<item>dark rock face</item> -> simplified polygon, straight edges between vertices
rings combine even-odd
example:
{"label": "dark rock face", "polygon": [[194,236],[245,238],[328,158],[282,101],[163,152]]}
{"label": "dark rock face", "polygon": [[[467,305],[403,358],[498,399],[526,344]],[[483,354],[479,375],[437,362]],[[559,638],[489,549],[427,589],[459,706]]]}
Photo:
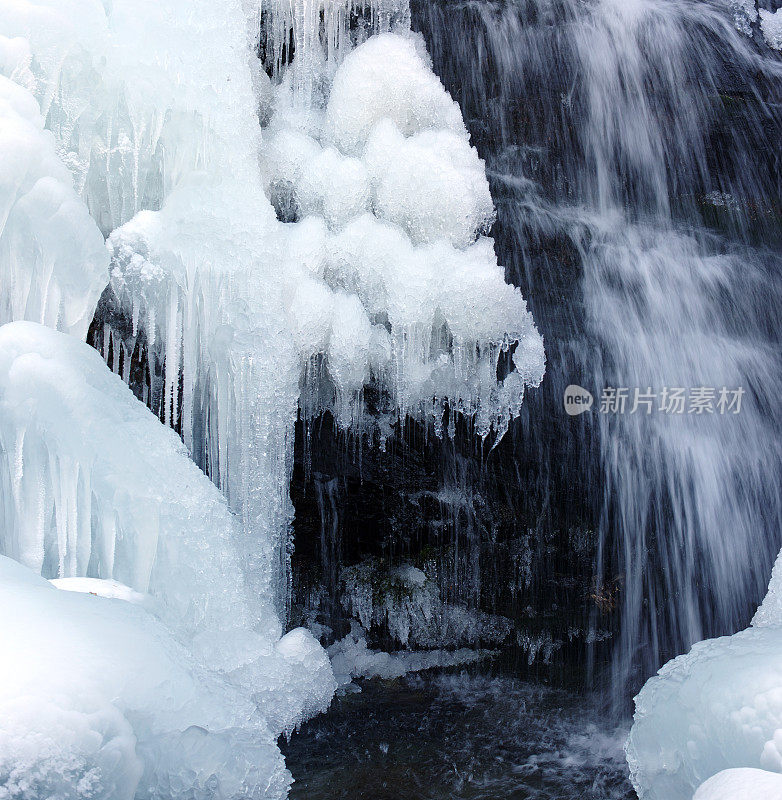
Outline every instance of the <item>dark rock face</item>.
{"label": "dark rock face", "polygon": [[[310,422],[309,437],[303,423],[297,427],[296,458],[291,492],[296,511],[294,523],[294,622],[314,618],[333,629],[335,639],[349,630],[344,567],[371,562],[373,575],[408,564],[421,568],[437,585],[442,601],[511,620],[510,633],[500,641],[511,659],[539,674],[565,670],[583,673],[586,645],[609,639],[616,603],[617,584],[603,597],[595,587],[592,574],[596,541],[585,517],[578,517],[577,487],[561,484],[561,495],[549,490],[557,476],[543,475],[539,462],[524,448],[524,420],[520,418],[495,449],[470,436],[467,424],[459,424],[455,440],[440,440],[411,422],[387,441],[385,451],[336,432],[329,417]],[[372,644],[389,650],[401,647],[383,628],[372,628]],[[479,635],[459,646],[497,645]],[[541,481],[549,503],[539,503]]]}

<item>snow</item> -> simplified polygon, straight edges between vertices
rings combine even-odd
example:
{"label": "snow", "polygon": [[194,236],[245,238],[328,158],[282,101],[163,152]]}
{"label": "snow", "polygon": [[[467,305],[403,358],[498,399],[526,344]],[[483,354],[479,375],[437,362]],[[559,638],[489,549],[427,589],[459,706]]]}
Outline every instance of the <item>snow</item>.
{"label": "snow", "polygon": [[699,787],[691,800],[762,800],[782,800],[782,775],[757,769],[730,769],[719,773],[711,778]]}
{"label": "snow", "polygon": [[752,783],[741,783],[750,772],[764,770],[782,774],[782,607],[780,603],[780,583],[782,579],[782,557],[781,553],[775,565],[767,596],[754,617],[752,627],[733,635],[697,643],[690,652],[671,661],[649,680],[636,698],[635,718],[626,749],[632,780],[641,800],[688,800],[703,781],[721,772],[721,777],[698,791],[697,800],[727,797],[737,800],[740,795],[730,795],[731,787],[739,786],[751,797],[773,798],[777,795],[752,793],[749,787],[768,786],[779,792],[781,777],[756,774]]}
{"label": "snow", "polygon": [[324,127],[326,138],[347,154],[361,155],[377,123],[389,120],[406,138],[431,129],[446,129],[466,141],[467,135],[457,103],[449,97],[438,78],[433,73],[420,40],[390,35],[379,35],[371,38],[348,56],[335,77],[326,111]]}

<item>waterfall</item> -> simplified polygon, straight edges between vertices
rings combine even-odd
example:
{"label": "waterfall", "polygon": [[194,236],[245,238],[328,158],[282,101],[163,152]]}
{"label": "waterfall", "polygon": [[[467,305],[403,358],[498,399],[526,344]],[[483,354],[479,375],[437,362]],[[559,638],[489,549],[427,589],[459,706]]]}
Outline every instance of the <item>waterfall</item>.
{"label": "waterfall", "polygon": [[[782,283],[779,250],[780,61],[755,30],[755,41],[737,29],[729,4],[688,0],[532,0],[518,3],[413,4],[413,25],[425,33],[438,72],[456,97],[487,164],[498,209],[497,242],[512,279],[528,293],[547,340],[549,368],[545,394],[526,406],[517,446],[539,454],[537,505],[559,505],[563,516],[583,514],[598,531],[594,595],[619,608],[610,680],[618,704],[664,661],[700,639],[744,627],[764,593],[781,538],[782,497],[776,476],[782,463],[782,439],[776,411],[782,389],[779,366]],[[713,387],[713,413],[666,413],[659,410],[663,389]],[[590,413],[567,418],[562,398],[568,384],[581,385],[595,396]],[[629,388],[626,413],[600,413],[601,394],[611,387]],[[740,414],[720,414],[716,405],[721,387],[744,390]],[[655,393],[652,413],[631,413],[635,390]],[[603,610],[594,608],[591,625],[597,625]]]}

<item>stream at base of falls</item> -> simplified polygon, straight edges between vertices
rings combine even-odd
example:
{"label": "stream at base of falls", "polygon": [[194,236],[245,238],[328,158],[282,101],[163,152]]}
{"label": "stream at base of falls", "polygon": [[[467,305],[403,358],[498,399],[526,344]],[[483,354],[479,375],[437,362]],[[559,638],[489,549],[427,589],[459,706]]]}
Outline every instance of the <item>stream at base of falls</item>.
{"label": "stream at base of falls", "polygon": [[586,696],[482,668],[411,675],[392,681],[361,681],[361,691],[336,698],[328,712],[305,724],[287,743],[281,742],[287,765],[295,779],[290,795],[291,800],[441,800],[456,798],[467,800],[632,800],[636,797],[628,780],[623,748],[628,730],[601,714],[597,705]]}

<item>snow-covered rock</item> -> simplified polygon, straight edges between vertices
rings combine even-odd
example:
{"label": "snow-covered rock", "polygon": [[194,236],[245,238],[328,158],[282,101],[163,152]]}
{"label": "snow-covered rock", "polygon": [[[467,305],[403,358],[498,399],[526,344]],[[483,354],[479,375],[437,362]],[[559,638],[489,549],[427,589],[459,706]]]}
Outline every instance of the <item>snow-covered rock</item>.
{"label": "snow-covered rock", "polygon": [[[734,635],[696,643],[690,652],[671,661],[647,682],[637,697],[634,722],[626,748],[632,780],[641,800],[690,800],[694,791],[710,777],[727,770],[729,774],[711,784],[703,797],[729,797],[733,800],[743,795],[730,795],[725,787],[738,787],[753,799],[777,797],[772,794],[752,793],[750,787],[766,785],[761,781],[742,784],[742,779],[758,769],[782,774],[782,594],[782,553],[775,565],[767,596],[756,613],[751,627]],[[762,778],[770,786],[778,786],[782,777]]]}

